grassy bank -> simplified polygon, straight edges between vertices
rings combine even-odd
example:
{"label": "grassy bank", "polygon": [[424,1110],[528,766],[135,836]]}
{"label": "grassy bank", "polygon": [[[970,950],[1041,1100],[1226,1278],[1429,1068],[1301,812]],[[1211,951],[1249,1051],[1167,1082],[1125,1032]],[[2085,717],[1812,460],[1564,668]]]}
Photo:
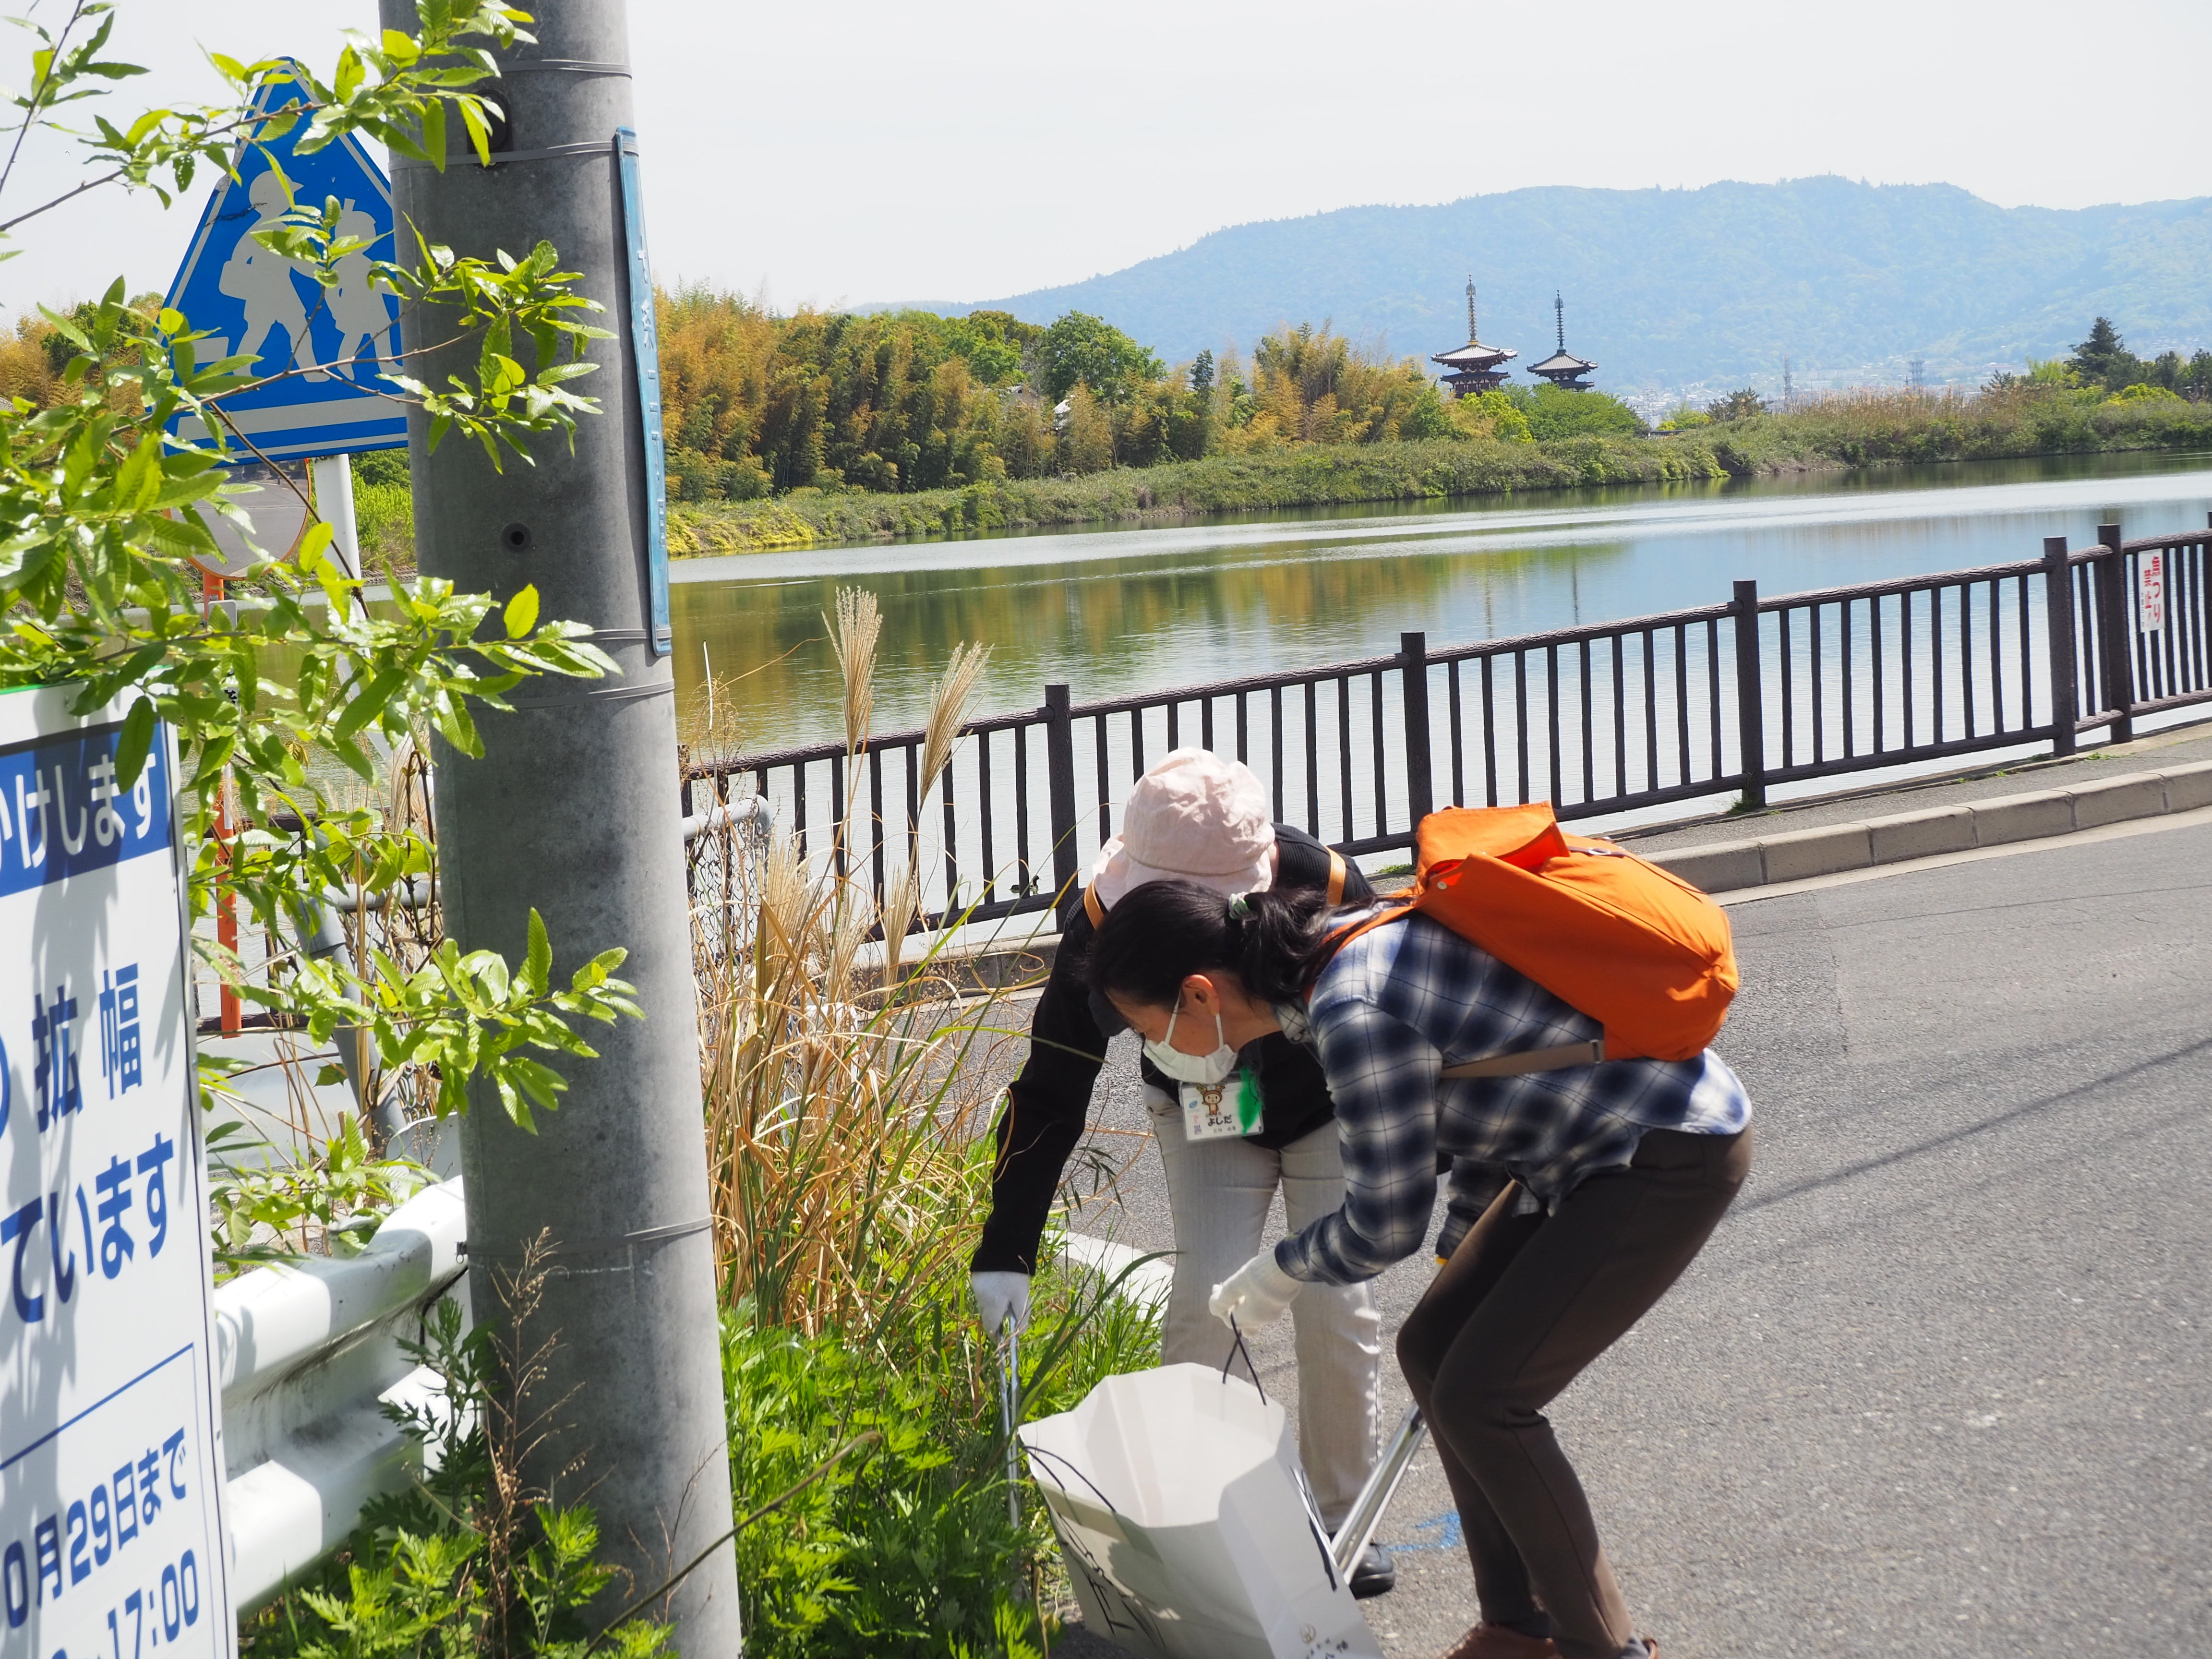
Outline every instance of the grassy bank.
{"label": "grassy bank", "polygon": [[1031,526],[1158,522],[1208,514],[1346,503],[1447,498],[1597,483],[1644,483],[1725,477],[1728,471],[1712,443],[1695,439],[1583,439],[1536,445],[1441,441],[1337,446],[1316,445],[1060,478],[995,481],[951,489],[897,495],[804,491],[756,502],[677,507],[672,512],[671,550],[691,554],[736,552]]}
{"label": "grassy bank", "polygon": [[671,542],[682,553],[741,552],[1018,527],[1158,522],[1211,513],[1483,495],[1595,484],[1632,484],[1921,463],[2120,451],[2212,447],[2212,405],[2169,398],[2118,400],[2081,395],[1948,398],[1902,395],[1830,398],[1796,412],[1759,415],[1676,434],[1520,443],[1455,441],[1295,447],[1060,479],[999,482],[905,495],[804,492],[755,502],[678,508]]}
{"label": "grassy bank", "polygon": [[[1451,440],[1341,445],[1305,444],[1068,477],[996,481],[908,494],[806,489],[745,502],[671,503],[671,550],[680,556],[748,552],[1033,527],[1155,524],[1215,513],[1479,496],[1589,485],[1629,485],[1922,463],[2147,450],[2212,448],[2212,405],[2168,397],[2133,398],[2026,388],[1967,398],[1898,393],[1830,398],[1790,413],[1759,414],[1677,433],[1522,442]],[[401,488],[362,501],[363,541],[404,563],[412,561],[407,493]]]}

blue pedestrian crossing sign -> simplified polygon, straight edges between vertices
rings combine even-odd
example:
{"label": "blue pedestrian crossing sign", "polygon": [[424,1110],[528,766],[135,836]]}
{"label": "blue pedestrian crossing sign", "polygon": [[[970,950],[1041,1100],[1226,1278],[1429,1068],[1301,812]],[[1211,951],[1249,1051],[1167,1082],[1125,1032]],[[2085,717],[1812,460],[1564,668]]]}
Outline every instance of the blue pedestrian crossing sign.
{"label": "blue pedestrian crossing sign", "polygon": [[[228,438],[237,462],[258,459],[236,441],[240,433],[270,460],[287,460],[404,447],[407,409],[386,373],[397,368],[400,342],[398,297],[372,282],[371,261],[393,258],[393,212],[388,179],[351,134],[307,155],[295,155],[292,146],[308,127],[304,120],[270,145],[294,187],[291,199],[263,149],[246,145],[233,160],[236,176],[219,179],[167,296],[167,305],[215,337],[195,348],[200,362],[234,354],[258,357],[250,373],[281,379],[222,402],[237,430]],[[371,244],[337,262],[337,285],[322,288],[306,265],[264,248],[252,233],[278,222],[294,204],[319,210],[332,197],[341,204],[340,235]],[[303,100],[305,91],[295,81],[264,82],[253,106],[258,113]],[[212,442],[205,423],[197,416],[184,416],[173,428],[175,437],[197,447]]]}

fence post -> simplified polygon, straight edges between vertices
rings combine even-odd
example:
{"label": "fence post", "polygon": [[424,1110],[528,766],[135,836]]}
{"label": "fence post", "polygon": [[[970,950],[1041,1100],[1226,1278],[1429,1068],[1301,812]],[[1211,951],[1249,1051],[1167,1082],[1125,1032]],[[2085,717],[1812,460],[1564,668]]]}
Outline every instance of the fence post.
{"label": "fence post", "polygon": [[1757,810],[1766,806],[1763,710],[1763,678],[1761,674],[1757,581],[1741,579],[1734,583],[1735,635],[1740,742],[1742,776],[1741,805]]}
{"label": "fence post", "polygon": [[1046,686],[1044,710],[1048,763],[1048,806],[1055,891],[1060,895],[1056,906],[1061,926],[1066,927],[1080,900],[1075,831],[1077,823],[1070,690],[1066,684],[1050,684]]}
{"label": "fence post", "polygon": [[2044,541],[2048,651],[2048,683],[2052,717],[2054,756],[2063,757],[2075,753],[2079,703],[2070,557],[2067,537],[2046,537]]}
{"label": "fence post", "polygon": [[1407,631],[1401,635],[1403,723],[1407,759],[1406,771],[1409,833],[1434,810],[1429,699],[1425,631]]}
{"label": "fence post", "polygon": [[2134,700],[2134,623],[2119,524],[2107,523],[2098,526],[2098,538],[2106,550],[2098,560],[2100,655],[2104,667],[2103,702],[2114,713],[2108,741],[2117,744],[2132,740],[2131,706]]}

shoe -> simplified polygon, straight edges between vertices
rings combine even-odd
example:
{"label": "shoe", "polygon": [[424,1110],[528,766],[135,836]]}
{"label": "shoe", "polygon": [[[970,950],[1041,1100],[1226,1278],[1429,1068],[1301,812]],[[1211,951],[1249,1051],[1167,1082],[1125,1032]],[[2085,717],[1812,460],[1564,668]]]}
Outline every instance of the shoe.
{"label": "shoe", "polygon": [[1455,1647],[1443,1656],[1441,1659],[1557,1659],[1557,1649],[1551,1638],[1531,1638],[1505,1626],[1483,1623],[1473,1627]]}
{"label": "shoe", "polygon": [[1362,1600],[1386,1595],[1395,1588],[1396,1578],[1395,1560],[1386,1549],[1371,1542],[1363,1552],[1350,1576],[1349,1587],[1353,1598]]}

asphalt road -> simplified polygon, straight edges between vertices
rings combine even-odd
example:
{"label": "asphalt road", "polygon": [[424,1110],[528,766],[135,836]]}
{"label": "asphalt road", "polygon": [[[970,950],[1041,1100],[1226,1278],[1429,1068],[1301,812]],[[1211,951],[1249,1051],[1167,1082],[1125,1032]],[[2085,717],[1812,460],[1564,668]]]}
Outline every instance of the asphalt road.
{"label": "asphalt road", "polygon": [[[1678,1289],[1558,1402],[1552,1414],[1585,1478],[1632,1610],[1673,1659],[1794,1655],[2076,1656],[2197,1654],[2212,1646],[2212,826],[2187,826],[1744,902],[1732,909],[1746,984],[1720,1046],[1751,1089],[1760,1141],[1758,1169],[1730,1218]],[[1425,1659],[1445,1650],[1476,1616],[1443,1478],[1425,1451],[1382,1528],[1401,1564],[1399,1589],[1364,1607],[1388,1655]],[[1149,1249],[1170,1243],[1156,1156],[1145,1147],[1114,1204],[1083,1224]],[[1102,1125],[1141,1133],[1131,1065],[1117,1054]],[[1285,1322],[1267,1334],[1260,1358],[1271,1394],[1295,1394]],[[1380,1282],[1391,1329],[1417,1298],[1427,1270],[1415,1261]],[[1117,1651],[1079,1632],[1054,1648],[1061,1659]],[[1385,1370],[1392,1420],[1407,1398],[1393,1364]]]}

